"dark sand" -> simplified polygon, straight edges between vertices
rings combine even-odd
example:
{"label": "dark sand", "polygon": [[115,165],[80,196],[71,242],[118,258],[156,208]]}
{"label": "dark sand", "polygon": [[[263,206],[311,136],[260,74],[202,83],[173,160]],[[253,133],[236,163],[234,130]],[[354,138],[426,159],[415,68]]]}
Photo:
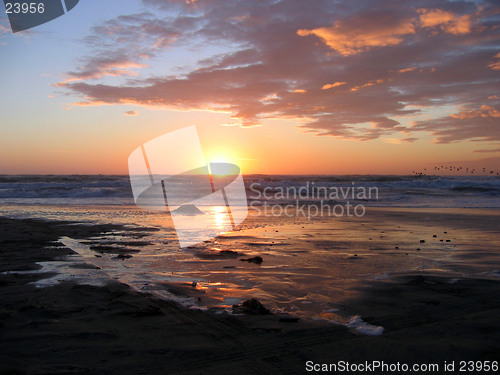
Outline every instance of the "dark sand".
{"label": "dark sand", "polygon": [[[403,274],[390,282],[374,281],[371,286],[362,289],[358,297],[342,302],[342,312],[360,314],[366,322],[386,328],[382,336],[366,336],[356,335],[343,326],[310,322],[281,322],[278,315],[252,316],[215,315],[195,310],[187,310],[172,302],[156,300],[145,294],[138,294],[125,285],[111,282],[105,287],[83,286],[65,282],[53,287],[38,289],[29,283],[41,278],[40,273],[0,273],[0,374],[295,374],[306,373],[306,361],[321,363],[380,361],[388,363],[438,363],[441,369],[444,362],[462,360],[500,360],[500,281],[470,277],[451,284],[449,278],[431,273]],[[117,228],[113,226],[85,226],[65,223],[0,219],[0,272],[37,269],[35,262],[55,259],[69,253],[69,249],[51,248],[61,235],[83,240]]]}

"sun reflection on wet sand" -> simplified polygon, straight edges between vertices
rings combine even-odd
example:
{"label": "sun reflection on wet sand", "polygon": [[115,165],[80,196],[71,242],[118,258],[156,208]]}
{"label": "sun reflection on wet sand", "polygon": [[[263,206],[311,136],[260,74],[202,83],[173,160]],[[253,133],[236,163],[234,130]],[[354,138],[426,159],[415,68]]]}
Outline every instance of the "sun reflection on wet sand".
{"label": "sun reflection on wet sand", "polygon": [[[217,228],[219,230],[223,230],[228,227],[227,226],[231,224],[229,220],[227,209],[226,207],[222,206],[216,206],[212,207],[211,212],[214,216],[214,220]],[[221,233],[221,234],[225,233],[225,231]]]}

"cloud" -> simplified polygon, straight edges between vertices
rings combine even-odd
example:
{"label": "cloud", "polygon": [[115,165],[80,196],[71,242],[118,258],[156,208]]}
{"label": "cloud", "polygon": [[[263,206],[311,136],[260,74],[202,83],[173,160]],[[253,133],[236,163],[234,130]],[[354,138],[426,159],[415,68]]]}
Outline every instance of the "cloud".
{"label": "cloud", "polygon": [[126,111],[124,114],[127,116],[134,116],[138,115],[138,112],[136,111],[130,110],[132,111]]}
{"label": "cloud", "polygon": [[382,138],[382,141],[386,143],[393,144],[398,144],[411,143],[417,140],[417,138],[412,137],[409,137],[405,138]]}
{"label": "cloud", "polygon": [[158,52],[166,49],[173,45],[182,34],[194,24],[195,20],[191,17],[178,17],[174,20],[166,19],[156,19],[152,13],[145,12],[134,15],[124,15],[104,22],[97,26],[92,27],[90,34],[83,41],[91,51],[90,56],[81,58],[81,64],[77,69],[66,73],[66,78],[59,85],[75,81],[94,80],[109,76],[117,77],[126,76],[139,76],[138,70],[148,67],[147,61],[156,56]]}
{"label": "cloud", "polygon": [[494,61],[492,62],[488,65],[491,69],[496,70],[500,70],[500,53],[498,53],[493,57],[497,59],[497,61]]}
{"label": "cloud", "polygon": [[457,35],[470,33],[472,24],[471,19],[471,15],[458,15],[452,12],[439,9],[418,9],[417,12],[420,13],[420,19],[421,27],[426,28],[432,28],[438,26],[445,32]]}
{"label": "cloud", "polygon": [[31,38],[36,32],[31,29],[20,32],[14,34],[12,31],[11,26],[7,17],[0,17],[0,39],[4,45],[8,43],[4,41],[13,38],[23,38],[27,40],[30,40]]}
{"label": "cloud", "polygon": [[69,72],[67,82],[83,80],[97,79],[106,76],[136,76],[139,74],[131,69],[139,69],[147,67],[147,64],[142,64],[132,61],[125,55],[116,55],[114,56],[98,56],[90,59],[84,67],[81,67],[79,71]]}
{"label": "cloud", "polygon": [[421,28],[434,28],[438,26],[443,32],[458,35],[470,33],[472,26],[472,14],[459,15],[440,9],[426,9],[422,8],[417,10],[419,16],[403,17],[387,9],[383,11],[370,11],[356,14],[346,19],[337,21],[330,27],[323,27],[312,29],[297,29],[297,34],[304,37],[314,35],[321,39],[327,46],[345,56],[363,52],[371,48],[392,46],[402,43],[408,35],[415,34]]}
{"label": "cloud", "polygon": [[460,112],[448,116],[433,120],[419,121],[414,125],[413,130],[423,130],[428,131],[435,136],[437,143],[449,143],[469,139],[484,141],[496,141],[500,140],[499,123],[500,125],[500,112],[497,108],[490,106],[484,105],[479,108]]}
{"label": "cloud", "polygon": [[398,70],[398,73],[405,73],[414,71],[418,68],[414,67],[409,67],[411,68],[406,68]]}
{"label": "cloud", "polygon": [[[177,110],[199,110],[222,111],[232,114],[231,125],[251,126],[262,125],[267,118],[294,119],[303,131],[325,136],[363,141],[380,138],[414,140],[424,132],[433,134],[439,143],[471,139],[500,140],[499,118],[493,116],[500,107],[497,94],[500,81],[496,64],[500,42],[500,5],[494,1],[471,2],[432,0],[424,3],[416,0],[395,3],[387,0],[367,0],[363,2],[335,2],[324,0],[305,2],[301,0],[251,2],[240,0],[217,1],[201,0],[187,4],[181,1],[142,0],[151,12],[118,17],[93,28],[85,40],[90,51],[87,57],[82,57],[79,66],[68,73],[62,87],[77,98],[76,105],[105,105],[128,104]],[[209,45],[214,52],[208,56],[204,55],[176,76],[151,72],[146,66],[156,66],[160,57],[176,58],[177,49],[193,49],[201,45]],[[105,80],[110,74],[123,77],[118,83]],[[453,115],[449,115],[451,108],[456,108]]]}
{"label": "cloud", "polygon": [[331,84],[326,84],[322,86],[322,90],[327,90],[336,87],[341,86],[346,84],[346,82],[335,82]]}
{"label": "cloud", "polygon": [[474,150],[474,153],[495,153],[500,152],[500,148],[496,148],[494,149],[482,149]]}
{"label": "cloud", "polygon": [[332,27],[323,27],[309,30],[305,29],[298,29],[297,34],[302,37],[314,35],[320,38],[327,46],[345,56],[362,52],[373,47],[382,47],[400,44],[406,35],[415,33],[415,26],[411,20],[407,19],[400,19],[397,15],[387,11],[379,11],[375,12],[367,12],[355,15],[347,19],[336,21]]}
{"label": "cloud", "polygon": [[372,86],[374,85],[383,83],[385,81],[382,79],[377,79],[379,80],[375,80],[367,82],[361,85],[355,86],[350,89],[350,91],[357,91],[360,89]]}
{"label": "cloud", "polygon": [[497,109],[491,106],[483,105],[477,110],[472,110],[459,112],[458,114],[452,114],[451,117],[458,119],[472,119],[480,117],[485,118],[491,117],[492,118],[496,117],[500,117],[500,111]]}

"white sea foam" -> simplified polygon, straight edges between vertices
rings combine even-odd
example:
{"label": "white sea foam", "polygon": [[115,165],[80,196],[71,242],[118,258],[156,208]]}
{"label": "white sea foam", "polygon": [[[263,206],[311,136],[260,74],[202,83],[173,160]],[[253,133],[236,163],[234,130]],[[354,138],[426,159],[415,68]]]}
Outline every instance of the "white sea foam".
{"label": "white sea foam", "polygon": [[387,273],[375,274],[373,277],[373,279],[378,281],[379,280],[385,280],[390,278],[390,274],[386,272]]}
{"label": "white sea foam", "polygon": [[348,327],[355,332],[363,335],[374,336],[379,336],[383,334],[384,330],[383,326],[378,326],[367,324],[369,323],[364,322],[360,316],[356,315],[351,317],[344,325]]}

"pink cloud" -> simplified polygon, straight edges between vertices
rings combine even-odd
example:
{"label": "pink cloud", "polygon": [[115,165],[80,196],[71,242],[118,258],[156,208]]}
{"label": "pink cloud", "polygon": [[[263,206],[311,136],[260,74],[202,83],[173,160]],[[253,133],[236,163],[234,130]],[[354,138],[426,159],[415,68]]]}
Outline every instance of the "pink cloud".
{"label": "pink cloud", "polygon": [[498,60],[492,62],[488,65],[491,69],[496,70],[500,70],[500,53],[498,53],[493,57]]}
{"label": "pink cloud", "polygon": [[480,117],[487,118],[489,117],[494,118],[499,118],[500,116],[500,111],[492,106],[483,105],[477,110],[464,111],[457,113],[459,114],[452,114],[451,117],[458,119],[472,119]]}
{"label": "pink cloud", "polygon": [[92,50],[91,56],[80,59],[83,63],[76,69],[67,73],[64,82],[94,80],[109,76],[118,77],[125,76],[134,77],[139,75],[138,70],[143,69],[149,66],[146,62],[155,56],[160,51],[167,48],[177,41],[183,30],[193,26],[193,21],[188,17],[179,17],[173,22],[153,18],[153,14],[145,12],[133,15],[124,15],[104,22],[98,26],[94,26],[84,41]]}
{"label": "pink cloud", "polygon": [[[433,0],[428,9],[417,11],[423,4],[415,0],[395,3],[383,0],[350,3],[289,1],[285,2],[264,2],[199,0],[193,3],[142,0],[146,6],[155,6],[155,12],[118,17],[95,28],[85,40],[94,53],[83,59],[81,66],[68,74],[68,80],[62,87],[77,97],[77,105],[105,105],[128,104],[179,110],[209,110],[230,112],[236,125],[248,126],[261,125],[266,118],[295,119],[303,130],[321,135],[347,139],[370,140],[382,137],[415,141],[415,131],[432,133],[438,142],[453,142],[467,139],[500,140],[498,117],[459,118],[467,113],[491,113],[481,107],[486,102],[490,108],[498,108],[498,71],[489,65],[498,51],[500,36],[494,25],[500,22],[500,6],[487,1],[479,7],[472,3]],[[193,40],[213,46],[236,46],[234,51],[222,54],[217,51],[211,56],[200,59],[194,69],[177,76],[141,76],[144,65],[153,65],[157,56],[171,52],[172,46],[190,47]],[[455,116],[430,117],[411,126],[399,120],[431,110],[437,114],[442,106],[465,108]],[[99,80],[107,74],[127,74],[131,72],[139,75],[122,83],[110,84]]]}
{"label": "pink cloud", "polygon": [[415,26],[411,20],[398,18],[397,16],[387,12],[376,12],[359,14],[344,20],[336,21],[332,27],[323,27],[312,29],[298,29],[297,34],[302,37],[314,35],[321,39],[327,46],[345,56],[362,52],[374,47],[382,47],[396,45],[402,42],[407,34],[415,34]]}
{"label": "pink cloud", "polygon": [[474,153],[500,153],[500,148],[497,148],[493,149],[482,149],[474,150]]}
{"label": "pink cloud", "polygon": [[414,71],[418,68],[414,67],[410,67],[410,68],[399,69],[398,72],[399,73],[405,73]]}
{"label": "pink cloud", "polygon": [[79,71],[71,72],[67,74],[68,77],[65,82],[69,82],[81,80],[89,80],[98,79],[107,76],[113,76],[117,77],[122,76],[138,76],[138,73],[131,69],[139,69],[147,67],[149,66],[146,64],[142,64],[132,61],[128,61],[126,57],[120,58],[119,56],[114,58],[93,58],[83,67],[81,67]]}
{"label": "pink cloud", "polygon": [[417,122],[413,129],[416,130],[424,130],[428,131],[435,136],[437,143],[448,143],[467,139],[471,139],[483,141],[496,141],[500,140],[500,134],[498,129],[500,122],[500,111],[496,108],[491,106],[483,105],[479,109],[475,109],[464,111],[434,120],[429,120]]}
{"label": "pink cloud", "polygon": [[335,83],[327,84],[326,84],[322,86],[322,90],[327,90],[336,87],[341,86],[346,84],[348,82],[333,82]]}
{"label": "pink cloud", "polygon": [[458,15],[452,12],[439,9],[419,9],[417,10],[420,15],[419,20],[420,18],[421,27],[426,28],[432,28],[438,26],[445,32],[457,35],[470,33],[472,24],[471,19],[471,15]]}
{"label": "pink cloud", "polygon": [[376,80],[370,81],[360,85],[355,86],[350,89],[350,91],[357,91],[364,88],[369,87],[374,85],[383,83],[385,81],[382,79],[378,79]]}

